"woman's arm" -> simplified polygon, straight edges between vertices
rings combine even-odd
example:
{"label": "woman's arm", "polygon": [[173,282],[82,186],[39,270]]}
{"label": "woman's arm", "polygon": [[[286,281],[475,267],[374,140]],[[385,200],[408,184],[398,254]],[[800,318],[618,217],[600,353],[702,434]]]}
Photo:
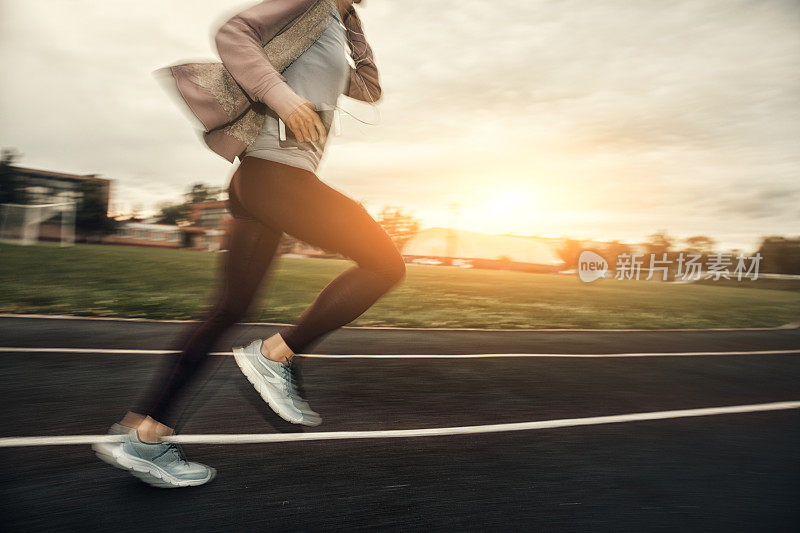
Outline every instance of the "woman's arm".
{"label": "woman's arm", "polygon": [[350,71],[350,79],[348,88],[345,93],[348,97],[368,102],[378,102],[382,94],[377,67],[375,63],[372,50],[368,43],[364,34],[361,22],[354,8],[352,5],[345,15],[343,22],[346,28],[346,32],[351,48],[351,55],[356,67]]}
{"label": "woman's arm", "polygon": [[284,26],[303,13],[314,4],[316,0],[268,0],[241,12],[230,19],[221,26],[216,35],[215,42],[220,57],[224,65],[236,81],[252,100],[264,103],[276,112],[285,122],[296,108],[306,103],[305,99],[296,94],[287,83],[285,79],[269,61],[262,45],[273,38]]}

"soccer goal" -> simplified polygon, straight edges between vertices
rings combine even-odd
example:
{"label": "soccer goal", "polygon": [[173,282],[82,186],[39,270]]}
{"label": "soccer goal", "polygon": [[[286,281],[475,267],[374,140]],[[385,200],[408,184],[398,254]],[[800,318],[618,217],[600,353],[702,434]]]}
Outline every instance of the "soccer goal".
{"label": "soccer goal", "polygon": [[40,239],[59,242],[61,246],[69,246],[75,243],[75,218],[76,206],[74,202],[57,203],[33,205],[13,204],[0,204],[0,240],[14,244],[31,245],[37,243]]}

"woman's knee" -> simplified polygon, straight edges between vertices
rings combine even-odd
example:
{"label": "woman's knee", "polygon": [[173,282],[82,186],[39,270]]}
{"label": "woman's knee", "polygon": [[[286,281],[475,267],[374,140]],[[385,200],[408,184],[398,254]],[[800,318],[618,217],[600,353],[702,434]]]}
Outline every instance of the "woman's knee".
{"label": "woman's knee", "polygon": [[385,280],[389,286],[393,286],[399,284],[405,279],[406,273],[406,266],[402,256],[395,246],[392,246],[392,249],[384,254],[380,263],[376,269],[381,277]]}
{"label": "woman's knee", "polygon": [[405,262],[402,256],[398,250],[393,268],[393,273],[396,279],[396,283],[400,283],[405,280],[406,274],[406,267]]}

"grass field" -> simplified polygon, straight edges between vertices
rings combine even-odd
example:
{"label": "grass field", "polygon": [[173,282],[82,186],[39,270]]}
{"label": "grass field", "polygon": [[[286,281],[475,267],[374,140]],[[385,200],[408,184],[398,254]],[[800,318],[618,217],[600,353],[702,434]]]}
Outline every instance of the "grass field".
{"label": "grass field", "polygon": [[[461,269],[409,265],[406,281],[356,321],[353,325],[502,328],[688,328],[777,326],[800,321],[800,291],[711,284],[676,284],[655,282],[603,280],[585,285],[572,276]],[[196,317],[208,303],[220,255],[205,252],[88,245],[63,248],[48,246],[22,247],[0,244],[0,312],[185,319]],[[260,321],[291,322],[334,276],[351,266],[348,261],[328,259],[279,258],[271,282],[251,317]]]}

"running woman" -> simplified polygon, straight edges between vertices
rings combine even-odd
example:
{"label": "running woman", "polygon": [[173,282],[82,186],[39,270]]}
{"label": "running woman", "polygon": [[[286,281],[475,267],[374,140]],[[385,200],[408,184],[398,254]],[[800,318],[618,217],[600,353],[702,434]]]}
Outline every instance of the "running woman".
{"label": "running woman", "polygon": [[[322,182],[315,173],[323,153],[330,127],[316,111],[334,109],[341,94],[373,103],[381,96],[377,70],[353,5],[362,0],[328,0],[332,14],[331,21],[317,39],[279,75],[264,53],[266,29],[284,26],[291,22],[290,13],[302,13],[317,3],[313,0],[269,0],[237,14],[221,27],[215,40],[222,62],[251,100],[265,104],[269,110],[257,137],[239,156],[241,160],[228,185],[229,206],[232,216],[216,301],[207,317],[188,331],[179,356],[156,378],[141,404],[111,428],[110,433],[124,436],[122,443],[94,445],[99,457],[157,487],[199,486],[214,478],[215,469],[188,460],[178,445],[163,440],[174,433],[176,400],[208,360],[208,352],[225,332],[244,317],[275,256],[283,232],[319,248],[337,252],[353,260],[356,264],[329,283],[305,312],[291,325],[266,339],[256,339],[247,346],[234,348],[235,360],[249,381],[277,414],[292,423],[314,426],[322,420],[298,393],[292,365],[293,356],[304,351],[324,335],[356,319],[406,276],[403,259],[388,235],[360,204]],[[282,139],[280,119],[288,126],[287,140]],[[346,53],[353,59],[355,69],[348,63]]]}

